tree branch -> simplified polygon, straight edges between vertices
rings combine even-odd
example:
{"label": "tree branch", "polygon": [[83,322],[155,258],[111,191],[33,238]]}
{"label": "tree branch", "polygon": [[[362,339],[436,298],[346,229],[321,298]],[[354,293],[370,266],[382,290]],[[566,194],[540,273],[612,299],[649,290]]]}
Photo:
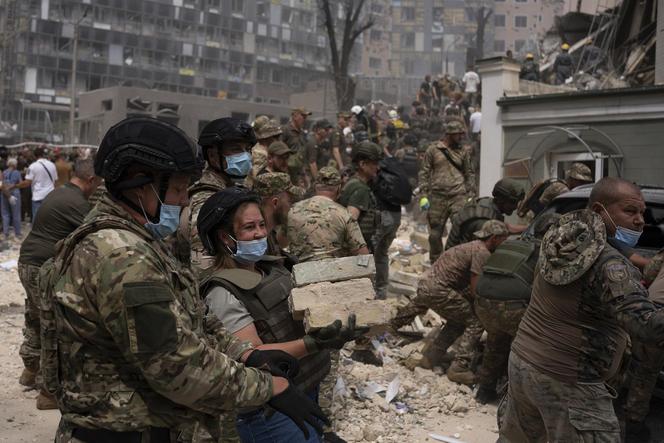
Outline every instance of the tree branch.
{"label": "tree branch", "polygon": [[324,25],[327,31],[330,48],[332,68],[336,75],[340,67],[338,49],[336,40],[336,36],[333,17],[330,8],[330,0],[318,0],[324,16]]}

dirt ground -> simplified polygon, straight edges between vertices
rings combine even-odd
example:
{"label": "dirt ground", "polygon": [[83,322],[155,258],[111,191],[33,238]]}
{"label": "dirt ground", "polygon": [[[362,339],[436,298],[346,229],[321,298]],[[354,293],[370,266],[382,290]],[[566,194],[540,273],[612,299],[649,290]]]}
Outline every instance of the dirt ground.
{"label": "dirt ground", "polygon": [[[412,372],[394,362],[381,368],[377,368],[342,359],[340,373],[345,382],[345,396],[336,399],[335,427],[340,435],[350,441],[405,442],[434,442],[428,435],[432,433],[454,438],[466,443],[483,443],[496,441],[497,435],[494,406],[482,406],[475,403],[469,390],[450,383],[445,376],[422,370]],[[36,391],[25,391],[18,381],[22,368],[19,352],[22,336],[24,293],[16,269],[3,270],[2,265],[18,258],[18,242],[10,243],[10,248],[0,252],[0,397],[2,404],[0,411],[0,442],[23,443],[51,443],[61,414],[57,411],[40,411],[35,408]],[[385,392],[381,391],[372,400],[357,394],[366,394],[366,387],[380,385],[385,387],[395,376],[399,375],[400,385],[395,399],[389,405],[385,401]],[[389,355],[398,354],[399,350],[390,350]]]}

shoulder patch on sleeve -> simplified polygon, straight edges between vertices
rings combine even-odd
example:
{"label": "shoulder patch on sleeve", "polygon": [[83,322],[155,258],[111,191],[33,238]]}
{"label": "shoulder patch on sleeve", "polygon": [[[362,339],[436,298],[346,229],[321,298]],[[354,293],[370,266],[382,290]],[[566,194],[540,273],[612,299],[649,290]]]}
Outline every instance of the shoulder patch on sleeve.
{"label": "shoulder patch on sleeve", "polygon": [[155,282],[135,282],[123,284],[124,301],[127,314],[127,324],[130,349],[134,353],[156,353],[165,352],[175,349],[177,345],[177,335],[176,318],[170,307],[170,303],[175,300],[170,288],[166,284]]}
{"label": "shoulder patch on sleeve", "polygon": [[614,261],[607,263],[605,268],[608,279],[613,282],[621,282],[627,279],[629,275],[628,270],[624,263],[617,261]]}

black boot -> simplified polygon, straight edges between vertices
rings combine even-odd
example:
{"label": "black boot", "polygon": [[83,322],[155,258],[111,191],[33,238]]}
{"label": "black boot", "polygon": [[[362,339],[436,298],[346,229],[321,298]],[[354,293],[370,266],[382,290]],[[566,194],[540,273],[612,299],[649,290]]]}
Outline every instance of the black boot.
{"label": "black boot", "polygon": [[484,385],[480,385],[476,394],[475,398],[478,403],[482,404],[495,403],[498,397],[496,390],[494,387]]}

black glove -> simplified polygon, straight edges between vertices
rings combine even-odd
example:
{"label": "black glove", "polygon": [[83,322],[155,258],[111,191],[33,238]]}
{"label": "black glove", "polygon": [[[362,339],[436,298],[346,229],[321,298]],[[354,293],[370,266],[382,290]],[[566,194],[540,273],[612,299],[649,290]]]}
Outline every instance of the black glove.
{"label": "black glove", "polygon": [[355,314],[350,314],[348,318],[348,322],[346,326],[342,326],[341,320],[336,320],[331,324],[325,327],[315,330],[310,331],[303,339],[308,352],[312,353],[320,351],[324,349],[341,349],[345,343],[355,340],[368,331],[369,328],[356,328],[356,318]]}
{"label": "black glove", "polygon": [[294,379],[299,372],[300,368],[298,360],[286,352],[278,350],[253,350],[245,362],[245,366],[258,368],[267,370],[273,375],[290,379]]}
{"label": "black glove", "polygon": [[310,398],[296,390],[291,383],[288,388],[283,392],[273,397],[268,403],[274,410],[282,413],[292,419],[295,424],[301,429],[306,439],[309,439],[309,433],[307,428],[305,422],[311,425],[320,435],[322,431],[321,421],[329,426],[329,421],[319,407]]}

